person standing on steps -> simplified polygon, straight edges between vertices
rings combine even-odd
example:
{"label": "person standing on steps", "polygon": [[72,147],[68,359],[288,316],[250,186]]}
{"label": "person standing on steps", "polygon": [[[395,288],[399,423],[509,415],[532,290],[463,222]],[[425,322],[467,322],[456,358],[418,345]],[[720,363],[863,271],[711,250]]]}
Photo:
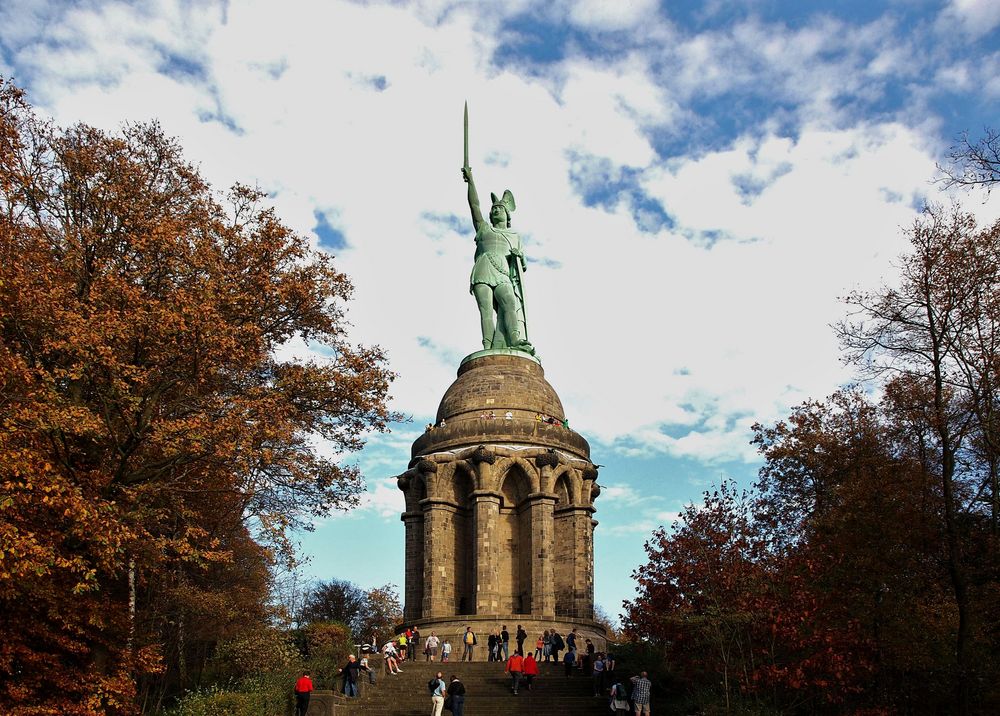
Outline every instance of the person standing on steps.
{"label": "person standing on steps", "polygon": [[467,626],[466,631],[463,637],[464,651],[462,660],[472,662],[473,660],[473,650],[477,642],[475,633],[472,630],[471,626]]}
{"label": "person standing on steps", "polygon": [[605,689],[605,670],[606,666],[603,658],[603,654],[598,653],[595,658],[591,667],[591,671],[593,684],[594,697],[599,697],[603,696]]}
{"label": "person standing on steps", "polygon": [[627,691],[620,681],[615,680],[610,691],[610,708],[614,711],[616,716],[628,716],[631,710],[629,704]]}
{"label": "person standing on steps", "polygon": [[355,697],[359,696],[357,683],[360,672],[360,666],[357,661],[355,655],[349,655],[347,664],[337,671],[343,675],[343,693],[349,697]]}
{"label": "person standing on steps", "polygon": [[650,694],[651,682],[648,680],[646,671],[642,671],[640,675],[631,677],[631,681],[633,686],[632,699],[634,706],[636,716],[643,714],[650,714]]}
{"label": "person standing on steps", "polygon": [[451,700],[451,711],[454,716],[463,716],[464,704],[466,690],[464,685],[454,673],[451,677],[451,681],[447,689],[449,697]]}
{"label": "person standing on steps", "polygon": [[573,650],[569,649],[563,658],[563,660],[565,671],[565,677],[571,677],[576,660],[576,655]]}
{"label": "person standing on steps", "polygon": [[302,676],[297,681],[294,688],[295,702],[294,716],[306,716],[309,705],[310,697],[313,687],[310,676],[309,670],[303,672]]}
{"label": "person standing on steps", "polygon": [[440,640],[433,631],[427,639],[425,645],[426,661],[433,662],[437,656]]}
{"label": "person standing on steps", "polygon": [[432,709],[431,716],[441,716],[446,694],[446,685],[442,678],[443,673],[439,671],[433,679],[429,682],[428,686],[431,693]]}
{"label": "person standing on steps", "polygon": [[551,636],[551,649],[554,662],[558,664],[560,660],[559,653],[561,651],[565,648],[565,643],[561,635],[557,631],[553,630]]}
{"label": "person standing on steps", "polygon": [[531,691],[534,678],[539,674],[537,661],[530,652],[524,659],[522,669],[527,689]]}
{"label": "person standing on steps", "polygon": [[510,635],[507,629],[507,625],[503,625],[501,633],[502,646],[503,654],[503,659],[506,661],[509,657],[509,647]]}
{"label": "person standing on steps", "polygon": [[523,671],[523,658],[518,650],[508,659],[505,669],[511,676],[513,694],[517,695]]}
{"label": "person standing on steps", "polygon": [[449,662],[452,649],[449,639],[446,638],[442,646],[442,663],[446,663]]}
{"label": "person standing on steps", "polygon": [[591,676],[592,674],[592,667],[595,657],[596,650],[592,641],[589,638],[585,640],[585,654],[583,658],[582,665],[583,670],[586,675]]}
{"label": "person standing on steps", "polygon": [[524,642],[527,638],[527,634],[520,623],[517,627],[516,639],[517,643],[517,652],[523,656],[524,656],[524,652],[523,647]]}
{"label": "person standing on steps", "polygon": [[490,633],[488,637],[487,647],[488,651],[488,662],[492,662],[497,661],[498,642],[499,636],[494,633]]}

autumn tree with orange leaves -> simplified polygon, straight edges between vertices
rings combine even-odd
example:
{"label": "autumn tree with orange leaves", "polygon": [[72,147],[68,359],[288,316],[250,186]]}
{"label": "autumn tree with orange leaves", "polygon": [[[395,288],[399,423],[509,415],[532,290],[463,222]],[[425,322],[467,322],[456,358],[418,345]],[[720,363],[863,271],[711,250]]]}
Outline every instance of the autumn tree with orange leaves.
{"label": "autumn tree with orange leaves", "polygon": [[[363,483],[357,469],[316,453],[320,438],[339,456],[361,449],[365,431],[385,429],[392,416],[385,407],[391,375],[381,350],[351,343],[343,313],[352,291],[349,280],[263,205],[263,193],[240,185],[218,196],[156,124],[128,125],[113,135],[81,124],[63,130],[37,118],[18,88],[2,82],[0,93],[0,608],[0,712],[16,714],[128,714],[155,707],[166,689],[187,687],[214,642],[264,622],[269,560],[291,552],[286,533],[331,509],[354,506]],[[279,357],[278,348],[294,339],[322,348],[328,359],[294,360]]]}
{"label": "autumn tree with orange leaves", "polygon": [[731,713],[769,708],[792,714],[997,713],[1000,699],[1000,473],[1000,223],[982,227],[960,209],[931,208],[907,232],[911,249],[899,260],[899,281],[846,299],[850,315],[836,327],[848,360],[858,367],[868,386],[841,390],[824,401],[807,401],[775,425],[756,425],[754,441],[764,461],[756,485],[744,494],[728,484],[706,494],[703,504],[686,508],[673,530],[659,529],[645,545],[650,560],[636,571],[637,595],[625,605],[625,634],[659,647],[668,667],[700,710]]}

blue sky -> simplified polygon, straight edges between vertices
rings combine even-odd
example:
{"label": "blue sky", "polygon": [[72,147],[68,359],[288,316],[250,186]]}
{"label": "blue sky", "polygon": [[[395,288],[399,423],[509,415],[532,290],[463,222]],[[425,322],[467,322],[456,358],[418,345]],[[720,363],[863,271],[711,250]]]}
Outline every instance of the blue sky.
{"label": "blue sky", "polygon": [[[629,594],[647,535],[724,476],[750,484],[759,465],[749,442],[752,423],[775,421],[807,397],[823,397],[850,379],[829,326],[844,314],[837,296],[893,279],[893,259],[904,249],[900,231],[926,201],[949,201],[933,181],[938,163],[960,132],[1000,126],[1000,4],[994,0],[893,0],[886,2],[510,0],[500,4],[427,0],[423,2],[54,2],[14,0],[0,4],[0,72],[25,87],[36,106],[60,123],[85,122],[113,130],[123,122],[158,119],[214,184],[255,183],[269,192],[282,218],[336,258],[357,286],[350,314],[355,340],[384,346],[397,373],[393,407],[414,418],[345,459],[362,465],[370,489],[360,510],[327,516],[302,541],[312,576],[347,578],[364,586],[403,581],[401,498],[393,479],[407,465],[409,445],[432,416],[462,357],[479,347],[477,312],[466,286],[473,248],[461,174],[461,103],[470,101],[471,160],[481,192],[512,189],[530,263],[526,278],[532,337],[574,428],[586,435],[601,469],[596,545],[597,601],[614,615]],[[987,219],[997,218],[997,199],[962,195],[968,207]],[[309,356],[310,347],[295,343],[282,349],[288,356]]]}

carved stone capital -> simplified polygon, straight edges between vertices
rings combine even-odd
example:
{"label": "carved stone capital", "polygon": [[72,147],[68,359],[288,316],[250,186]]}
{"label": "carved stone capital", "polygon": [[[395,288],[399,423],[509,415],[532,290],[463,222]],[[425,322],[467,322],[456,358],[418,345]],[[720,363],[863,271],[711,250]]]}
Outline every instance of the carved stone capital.
{"label": "carved stone capital", "polygon": [[588,465],[581,469],[581,474],[584,480],[592,480],[596,481],[598,476],[598,470],[596,466],[592,465]]}
{"label": "carved stone capital", "polygon": [[472,454],[470,459],[474,464],[486,463],[492,465],[496,462],[496,455],[491,451],[487,450],[485,446],[481,445],[480,444]]}
{"label": "carved stone capital", "polygon": [[425,473],[436,473],[438,469],[437,463],[430,460],[423,459],[418,462],[416,466],[419,471]]}
{"label": "carved stone capital", "polygon": [[555,467],[560,463],[559,455],[552,449],[535,457],[535,465],[540,468],[548,466],[551,467]]}
{"label": "carved stone capital", "polygon": [[595,500],[601,493],[601,487],[597,483],[593,483],[591,490],[591,501]]}
{"label": "carved stone capital", "polygon": [[407,491],[410,485],[410,476],[404,473],[397,478],[397,484],[398,488],[402,491]]}

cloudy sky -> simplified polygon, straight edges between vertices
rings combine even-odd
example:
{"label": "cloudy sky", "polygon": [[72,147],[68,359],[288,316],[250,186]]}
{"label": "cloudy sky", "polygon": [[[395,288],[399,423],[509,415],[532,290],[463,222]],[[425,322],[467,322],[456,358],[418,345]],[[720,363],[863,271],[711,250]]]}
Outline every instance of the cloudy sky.
{"label": "cloudy sky", "polygon": [[[934,181],[936,164],[961,132],[1000,126],[1000,3],[995,0],[809,1],[509,0],[505,2],[121,2],[9,0],[0,4],[0,73],[26,88],[34,105],[63,124],[81,121],[112,130],[124,122],[157,119],[219,188],[241,180],[267,190],[284,221],[334,254],[357,288],[350,314],[355,340],[384,346],[397,373],[393,406],[413,418],[353,457],[365,469],[369,492],[363,509],[324,519],[303,541],[311,574],[371,585],[403,582],[401,496],[392,477],[407,466],[409,445],[432,416],[462,357],[479,348],[478,315],[467,284],[474,244],[460,169],[463,100],[470,103],[472,164],[481,193],[511,188],[530,264],[526,282],[531,338],[575,428],[590,440],[604,490],[598,502],[596,600],[614,615],[631,592],[630,572],[643,561],[643,540],[714,482],[729,476],[749,485],[760,465],[749,442],[751,424],[777,420],[805,398],[825,396],[850,379],[830,327],[845,311],[837,296],[893,279],[893,259],[904,249],[901,232],[926,201],[949,201]],[[998,200],[963,194],[967,206],[988,219],[999,214]]]}

